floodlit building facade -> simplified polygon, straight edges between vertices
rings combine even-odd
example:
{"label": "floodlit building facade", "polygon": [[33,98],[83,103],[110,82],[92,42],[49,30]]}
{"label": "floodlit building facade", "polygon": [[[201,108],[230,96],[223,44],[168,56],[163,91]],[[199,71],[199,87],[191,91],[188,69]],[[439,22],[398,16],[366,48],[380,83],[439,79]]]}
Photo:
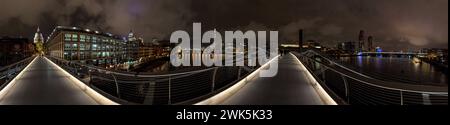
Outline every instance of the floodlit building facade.
{"label": "floodlit building facade", "polygon": [[112,65],[119,64],[126,61],[126,48],[127,48],[125,40],[117,36],[113,35],[109,33],[104,33],[97,31],[93,31],[88,29],[84,29],[76,27],[71,27],[57,26],[49,36],[45,43],[47,48],[48,54],[50,56],[70,61],[74,61],[82,63],[87,64],[98,66],[107,66]]}

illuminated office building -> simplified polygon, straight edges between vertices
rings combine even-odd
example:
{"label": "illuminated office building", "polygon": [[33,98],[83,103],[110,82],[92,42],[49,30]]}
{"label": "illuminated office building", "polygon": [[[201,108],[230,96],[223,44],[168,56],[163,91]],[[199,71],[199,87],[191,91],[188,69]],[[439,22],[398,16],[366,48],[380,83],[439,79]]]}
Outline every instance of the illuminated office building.
{"label": "illuminated office building", "polygon": [[67,60],[72,61],[98,66],[108,66],[116,64],[123,63],[126,59],[126,48],[127,48],[125,40],[124,40],[117,36],[113,35],[109,33],[104,33],[97,31],[93,31],[88,29],[84,29],[76,27],[70,27],[58,26],[52,32],[47,40],[46,45],[48,51],[48,55],[54,57]]}
{"label": "illuminated office building", "polygon": [[140,43],[143,42],[141,38],[138,39],[132,31],[131,30],[126,41],[126,50],[127,62],[131,63],[135,63],[139,58],[139,53]]}

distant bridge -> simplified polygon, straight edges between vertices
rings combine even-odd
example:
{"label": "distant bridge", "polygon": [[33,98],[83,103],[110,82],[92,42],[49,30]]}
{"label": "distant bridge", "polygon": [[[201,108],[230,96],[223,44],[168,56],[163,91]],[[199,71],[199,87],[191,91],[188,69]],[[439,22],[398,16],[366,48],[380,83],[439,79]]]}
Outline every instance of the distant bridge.
{"label": "distant bridge", "polygon": [[361,52],[357,54],[360,55],[371,55],[375,54],[388,55],[413,55],[424,56],[428,54],[429,53],[425,53],[409,52]]}

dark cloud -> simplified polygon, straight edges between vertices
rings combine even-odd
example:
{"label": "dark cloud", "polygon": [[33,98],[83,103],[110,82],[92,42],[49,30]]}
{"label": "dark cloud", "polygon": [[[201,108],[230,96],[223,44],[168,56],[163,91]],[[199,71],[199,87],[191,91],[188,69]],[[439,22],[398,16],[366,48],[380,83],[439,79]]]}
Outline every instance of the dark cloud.
{"label": "dark cloud", "polygon": [[185,29],[191,29],[192,22],[201,22],[204,30],[217,28],[219,30],[280,30],[280,42],[297,41],[297,32],[300,28],[305,30],[306,39],[312,39],[320,41],[327,45],[333,45],[338,41],[345,41],[356,40],[361,29],[374,36],[376,44],[387,49],[407,49],[425,47],[442,47],[448,45],[448,0],[442,0],[275,0],[271,1],[267,0],[94,0],[3,0],[0,9],[0,35],[20,35],[31,36],[37,25],[43,27],[44,31],[49,31],[56,25],[72,25],[107,31],[117,34],[125,34],[131,29],[147,39],[154,38],[166,39],[174,30]]}
{"label": "dark cloud", "polygon": [[9,29],[16,29],[20,28],[10,24],[12,20],[16,20],[27,29],[28,33],[33,32],[38,25],[49,31],[57,25],[62,25],[77,26],[102,30],[119,34],[125,34],[129,31],[132,30],[147,38],[163,38],[175,30],[184,28],[191,22],[193,15],[191,11],[189,1],[171,0],[94,0],[10,0],[3,0],[0,9],[0,24],[2,28],[0,33],[5,34],[15,34]]}

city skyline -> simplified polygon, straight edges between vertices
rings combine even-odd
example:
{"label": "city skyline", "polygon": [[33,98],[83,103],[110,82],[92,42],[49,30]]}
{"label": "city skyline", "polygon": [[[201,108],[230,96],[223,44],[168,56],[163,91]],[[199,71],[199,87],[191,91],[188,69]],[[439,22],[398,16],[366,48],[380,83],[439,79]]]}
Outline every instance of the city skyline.
{"label": "city skyline", "polygon": [[314,39],[325,45],[330,46],[336,45],[337,42],[358,41],[359,30],[364,30],[367,36],[373,36],[373,46],[380,46],[387,50],[401,50],[419,48],[447,48],[448,42],[448,1],[444,0],[427,1],[419,0],[395,1],[354,1],[350,0],[332,1],[302,1],[286,0],[273,2],[249,1],[224,1],[220,0],[206,1],[201,0],[187,1],[162,1],[158,0],[146,1],[137,0],[123,1],[93,1],[79,0],[63,1],[45,0],[23,4],[23,0],[14,1],[6,0],[6,6],[0,10],[0,36],[21,36],[31,38],[39,25],[46,38],[56,26],[74,26],[109,32],[126,36],[130,29],[147,40],[152,38],[167,39],[174,30],[190,30],[192,22],[200,22],[204,24],[205,30],[216,28],[220,31],[227,30],[280,30],[280,44],[288,41],[294,43],[298,40],[298,29],[304,29],[304,40]]}
{"label": "city skyline", "polygon": [[[230,121],[245,122],[261,121],[265,123],[278,120],[293,119],[295,123],[305,123],[299,115],[319,116],[328,115],[335,110],[339,113],[364,112],[371,114],[368,109],[344,109],[362,106],[374,106],[376,113],[397,115],[396,110],[404,113],[417,112],[430,116],[430,105],[448,106],[448,0],[176,0],[2,0],[0,11],[0,106],[19,105],[51,105],[55,106],[88,105],[103,105],[100,112],[129,113],[142,110],[147,118],[155,119],[170,118],[162,122],[181,121],[184,125],[192,121],[206,124],[223,123]],[[12,108],[22,114],[29,112],[55,111],[55,109]],[[382,111],[376,107],[391,105],[399,107]],[[106,105],[122,105],[111,109]],[[67,108],[80,113],[82,109]],[[143,110],[129,106],[146,107]],[[11,108],[6,108],[6,114],[10,114]],[[319,109],[309,108],[324,105]],[[295,113],[289,115],[282,112]]]}

